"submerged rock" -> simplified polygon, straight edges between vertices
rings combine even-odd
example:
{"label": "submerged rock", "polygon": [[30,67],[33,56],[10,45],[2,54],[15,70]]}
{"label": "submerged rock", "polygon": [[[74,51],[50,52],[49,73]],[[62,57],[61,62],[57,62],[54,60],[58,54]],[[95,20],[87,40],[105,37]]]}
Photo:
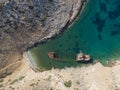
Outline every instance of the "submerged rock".
{"label": "submerged rock", "polygon": [[81,51],[80,53],[78,53],[76,57],[76,61],[85,61],[86,62],[91,60],[91,59],[90,55],[83,54]]}

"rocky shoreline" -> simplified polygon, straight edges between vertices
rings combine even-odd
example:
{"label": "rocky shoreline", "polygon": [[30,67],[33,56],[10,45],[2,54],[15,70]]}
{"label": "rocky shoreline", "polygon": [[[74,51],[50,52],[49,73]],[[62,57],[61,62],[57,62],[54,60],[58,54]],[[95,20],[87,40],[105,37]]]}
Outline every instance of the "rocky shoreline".
{"label": "rocky shoreline", "polygon": [[[78,1],[77,8],[71,12],[73,12],[73,15],[72,16],[70,16],[71,18],[69,21],[65,22],[65,25],[64,25],[65,26],[60,29],[60,31],[57,32],[57,33],[54,33],[54,34],[52,33],[46,37],[42,38],[40,41],[36,42],[34,44],[29,46],[29,47],[27,47],[26,51],[27,51],[30,49],[48,41],[53,39],[59,36],[60,35],[64,32],[64,30],[65,30],[74,23],[75,20],[78,18],[79,15],[80,15],[85,6],[85,5],[86,4],[87,0],[80,0]],[[82,4],[80,5],[80,3]],[[72,9],[74,9],[73,7]],[[52,36],[51,34],[53,34]],[[81,3],[82,2],[82,3]]]}
{"label": "rocky shoreline", "polygon": [[[23,54],[30,46],[30,48],[34,46],[36,42],[37,43],[40,43],[41,41],[45,41],[52,38],[52,37],[56,37],[58,34],[62,32],[64,28],[72,23],[78,14],[82,9],[86,1],[87,0],[65,0],[67,1],[61,0],[51,0],[53,1],[45,0],[37,0],[31,1],[33,0],[28,1],[14,0],[9,0],[11,1],[6,0],[5,3],[1,2],[3,4],[0,8],[0,48],[0,69],[3,69],[9,66],[8,72],[13,67],[8,65],[10,65],[19,61],[23,58]],[[0,77],[2,76],[0,72]],[[6,76],[7,74],[3,75]],[[15,70],[13,69],[12,69],[13,71]]]}

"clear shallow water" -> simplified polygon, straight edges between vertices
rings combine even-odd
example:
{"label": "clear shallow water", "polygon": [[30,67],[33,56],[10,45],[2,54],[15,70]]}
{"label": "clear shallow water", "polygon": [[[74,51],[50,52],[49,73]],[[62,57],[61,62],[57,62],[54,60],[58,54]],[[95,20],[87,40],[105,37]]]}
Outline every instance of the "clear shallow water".
{"label": "clear shallow water", "polygon": [[[89,0],[89,1],[85,9],[84,9],[82,14],[81,14],[73,25],[61,35],[55,39],[52,40],[46,43],[39,45],[38,46],[31,49],[28,52],[31,57],[34,58],[34,62],[36,62],[36,67],[39,69],[43,68],[47,69],[51,69],[53,67],[62,68],[66,66],[79,66],[83,64],[75,62],[75,57],[77,53],[81,50],[83,52],[87,54],[90,54],[94,60],[99,60],[101,63],[106,64],[106,61],[115,60],[120,58],[120,14],[120,0]],[[48,51],[56,51],[61,59],[60,61],[53,61],[49,59],[47,55]]]}

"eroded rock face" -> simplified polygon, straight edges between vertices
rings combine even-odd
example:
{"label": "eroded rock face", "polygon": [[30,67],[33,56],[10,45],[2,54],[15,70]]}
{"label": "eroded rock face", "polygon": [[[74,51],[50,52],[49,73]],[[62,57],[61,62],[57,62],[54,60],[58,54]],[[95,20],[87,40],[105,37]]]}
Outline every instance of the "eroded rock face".
{"label": "eroded rock face", "polygon": [[2,4],[0,7],[0,69],[2,69],[11,64],[18,62],[22,57],[23,52],[29,47],[33,46],[36,43],[48,39],[46,38],[50,38],[59,33],[60,33],[63,28],[76,17],[77,14],[81,9],[84,2],[84,0],[13,0],[7,1],[9,0],[3,0],[4,2],[5,3],[1,2]]}

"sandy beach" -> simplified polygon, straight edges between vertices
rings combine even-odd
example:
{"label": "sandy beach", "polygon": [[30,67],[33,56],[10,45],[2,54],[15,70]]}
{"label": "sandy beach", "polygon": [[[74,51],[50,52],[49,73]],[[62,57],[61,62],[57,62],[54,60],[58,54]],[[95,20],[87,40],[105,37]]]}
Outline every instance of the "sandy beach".
{"label": "sandy beach", "polygon": [[120,84],[119,86],[120,80],[120,73],[119,75],[120,69],[120,62],[118,61],[111,67],[106,67],[102,65],[99,62],[93,65],[92,64],[88,66],[72,68],[58,69],[53,69],[48,71],[40,72],[36,72],[31,69],[29,65],[26,61],[26,58],[23,58],[23,62],[21,66],[15,71],[14,72],[14,73],[9,76],[8,76],[3,80],[2,81],[0,85],[0,90],[28,90],[29,87],[29,90],[120,90]]}

